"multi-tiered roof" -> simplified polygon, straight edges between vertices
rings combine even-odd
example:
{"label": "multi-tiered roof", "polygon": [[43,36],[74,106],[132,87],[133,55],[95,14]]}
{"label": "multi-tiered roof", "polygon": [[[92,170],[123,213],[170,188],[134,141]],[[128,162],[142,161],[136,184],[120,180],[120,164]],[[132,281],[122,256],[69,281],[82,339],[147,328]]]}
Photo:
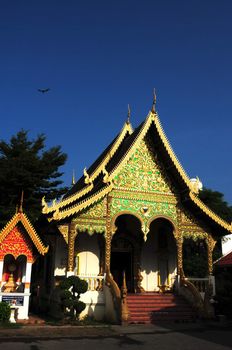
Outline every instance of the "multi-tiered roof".
{"label": "multi-tiered roof", "polygon": [[128,119],[121,131],[117,136],[92,165],[87,170],[85,169],[82,177],[73,185],[60,202],[49,207],[43,199],[43,213],[52,219],[58,221],[65,220],[77,215],[84,209],[88,208],[99,200],[103,198],[113,190],[114,184],[113,180],[130,158],[134,151],[143,139],[147,136],[151,139],[156,150],[163,165],[168,172],[170,178],[175,185],[181,202],[200,219],[206,222],[212,229],[219,230],[222,235],[232,232],[232,225],[222,219],[205,205],[198,197],[199,188],[197,183],[193,183],[186,173],[175,154],[162,127],[160,120],[156,112],[153,107],[145,119],[134,131]]}

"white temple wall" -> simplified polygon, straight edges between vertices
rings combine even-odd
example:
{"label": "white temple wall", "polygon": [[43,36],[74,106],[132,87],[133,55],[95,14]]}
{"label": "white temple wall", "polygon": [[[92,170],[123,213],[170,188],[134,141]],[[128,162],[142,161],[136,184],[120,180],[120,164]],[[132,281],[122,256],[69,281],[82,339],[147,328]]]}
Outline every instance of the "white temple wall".
{"label": "white temple wall", "polygon": [[79,233],[77,237],[76,248],[77,246],[76,263],[76,274],[80,276],[97,276],[99,273],[99,258],[100,254],[99,247],[97,239],[97,235],[90,236],[86,233]]}
{"label": "white temple wall", "polygon": [[168,236],[168,242],[166,250],[160,250],[158,246],[158,235],[154,232],[150,232],[147,237],[147,240],[144,245],[141,256],[141,272],[143,279],[141,284],[145,291],[159,291],[159,286],[163,285],[167,285],[172,286],[175,280],[177,269],[176,246],[174,237],[171,235]]}
{"label": "white temple wall", "polygon": [[158,290],[158,261],[157,250],[157,239],[156,235],[149,233],[147,239],[147,240],[144,244],[141,256],[141,272],[143,279],[141,284],[145,291],[153,291]]}
{"label": "white temple wall", "polygon": [[87,292],[81,295],[80,300],[86,303],[86,307],[82,312],[80,315],[80,319],[84,318],[87,315],[93,318],[98,321],[104,320],[105,314],[105,297],[104,292],[100,291],[87,291]]}

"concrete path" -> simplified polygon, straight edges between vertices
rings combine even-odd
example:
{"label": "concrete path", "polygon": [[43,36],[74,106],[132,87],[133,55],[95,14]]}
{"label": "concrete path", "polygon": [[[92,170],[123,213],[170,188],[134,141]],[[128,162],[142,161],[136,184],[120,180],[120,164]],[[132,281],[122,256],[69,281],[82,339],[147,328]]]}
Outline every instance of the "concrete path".
{"label": "concrete path", "polygon": [[32,335],[33,331],[28,328],[24,336],[16,331],[15,335],[10,335],[0,338],[1,347],[5,350],[72,350],[76,349],[87,350],[114,350],[118,349],[135,350],[150,350],[154,349],[165,350],[228,350],[232,348],[231,327],[218,328],[204,327],[199,328],[187,325],[178,325],[175,330],[174,327],[166,327],[136,325],[127,327],[116,326],[108,327],[92,327],[88,328],[74,327],[65,327],[61,327],[58,333],[57,327],[41,327],[40,332]]}

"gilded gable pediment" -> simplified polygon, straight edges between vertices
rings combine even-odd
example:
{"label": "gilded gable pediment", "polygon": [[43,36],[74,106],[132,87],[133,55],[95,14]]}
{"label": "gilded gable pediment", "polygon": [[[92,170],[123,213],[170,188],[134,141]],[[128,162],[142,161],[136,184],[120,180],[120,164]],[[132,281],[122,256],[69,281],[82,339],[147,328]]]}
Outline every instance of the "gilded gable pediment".
{"label": "gilded gable pediment", "polygon": [[140,192],[151,192],[172,194],[173,192],[169,181],[165,173],[165,170],[162,166],[157,160],[154,152],[149,144],[148,140],[142,140],[137,148],[128,161],[114,178],[114,186],[117,188],[122,188]]}

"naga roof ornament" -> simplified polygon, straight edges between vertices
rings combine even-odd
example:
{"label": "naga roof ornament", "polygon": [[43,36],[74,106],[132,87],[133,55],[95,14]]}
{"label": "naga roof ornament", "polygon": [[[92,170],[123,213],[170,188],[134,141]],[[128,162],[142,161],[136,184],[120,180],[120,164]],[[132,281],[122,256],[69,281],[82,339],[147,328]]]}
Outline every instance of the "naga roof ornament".
{"label": "naga roof ornament", "polygon": [[127,120],[127,124],[130,124],[131,111],[130,110],[130,106],[128,103],[128,107]]}
{"label": "naga roof ornament", "polygon": [[153,94],[153,102],[151,111],[152,113],[156,113],[156,91],[154,87]]}
{"label": "naga roof ornament", "polygon": [[76,181],[75,180],[75,172],[73,168],[72,181],[72,183],[70,184],[75,185]]}
{"label": "naga roof ornament", "polygon": [[87,174],[87,170],[85,166],[83,173],[84,173],[85,181],[84,179],[85,184],[90,184],[92,182],[90,177],[88,173]]}
{"label": "naga roof ornament", "polygon": [[103,182],[105,183],[108,183],[109,181],[109,174],[105,167],[104,166],[102,171],[104,176],[103,178]]}

